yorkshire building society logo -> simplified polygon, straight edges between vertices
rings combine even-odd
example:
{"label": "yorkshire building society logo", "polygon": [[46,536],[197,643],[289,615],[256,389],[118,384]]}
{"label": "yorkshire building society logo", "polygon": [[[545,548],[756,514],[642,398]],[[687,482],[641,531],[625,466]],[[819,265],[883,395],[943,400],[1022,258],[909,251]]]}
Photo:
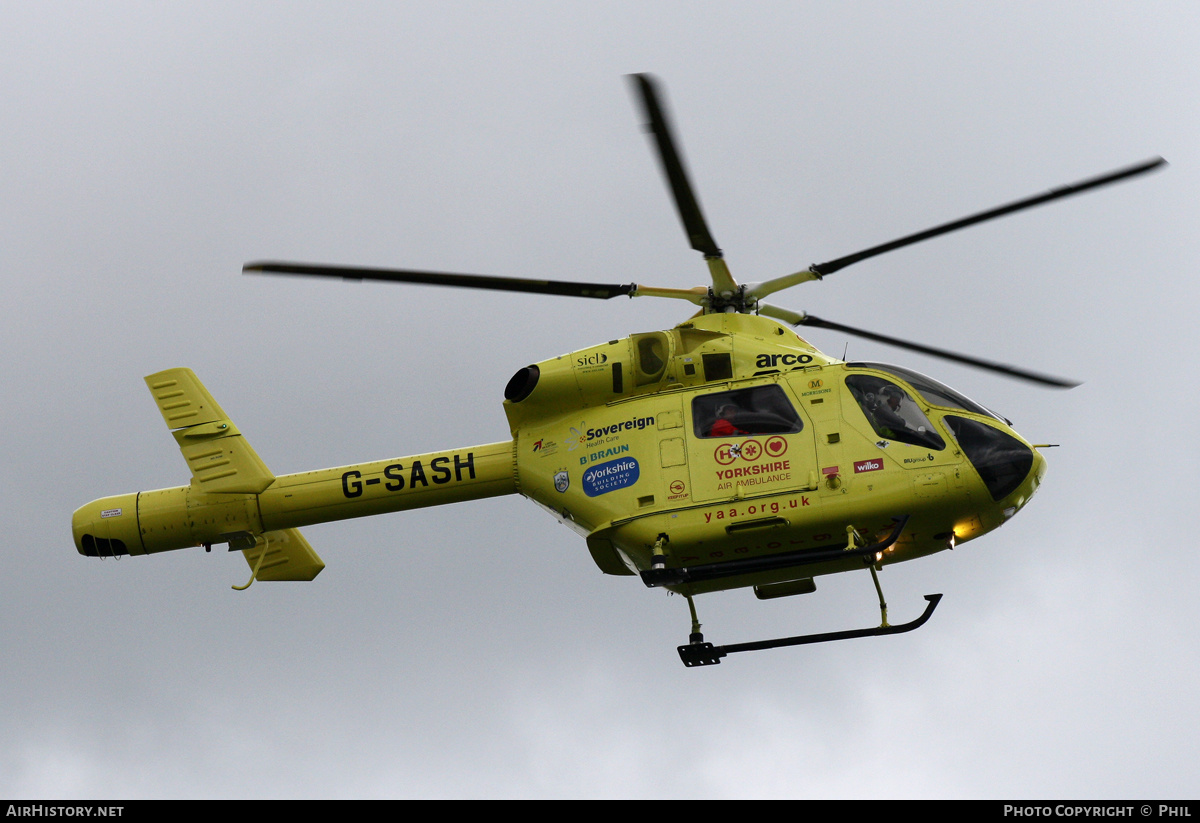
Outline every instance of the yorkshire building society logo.
{"label": "yorkshire building society logo", "polygon": [[565,493],[569,486],[569,476],[568,471],[564,470],[554,474],[554,488],[560,493]]}
{"label": "yorkshire building society logo", "polygon": [[582,477],[582,486],[586,496],[593,497],[633,485],[638,481],[640,474],[640,467],[637,460],[633,458],[624,458],[596,465],[586,470]]}

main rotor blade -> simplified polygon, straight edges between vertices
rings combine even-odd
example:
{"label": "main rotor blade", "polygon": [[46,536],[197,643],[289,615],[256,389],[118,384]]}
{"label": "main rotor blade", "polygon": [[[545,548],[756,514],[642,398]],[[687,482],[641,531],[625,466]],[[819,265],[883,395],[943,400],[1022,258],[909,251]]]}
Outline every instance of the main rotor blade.
{"label": "main rotor blade", "polygon": [[660,103],[656,80],[647,74],[632,74],[631,77],[639,94],[643,114],[646,120],[645,129],[654,136],[663,170],[668,180],[678,212],[692,248],[701,252],[707,257],[722,257],[722,252],[708,228],[690,183],[688,175],[677,150],[670,125]]}
{"label": "main rotor blade", "polygon": [[808,270],[820,278],[859,261],[893,250],[1038,205],[1077,194],[1148,172],[1165,164],[1165,160],[1159,156],[1150,160],[1106,174],[1054,189],[1047,192],[920,232],[824,263],[811,265]]}
{"label": "main rotor blade", "polygon": [[1081,384],[1077,382],[1030,371],[1011,366],[964,355],[832,322],[807,314],[760,303],[759,308],[760,313],[797,326],[804,325],[837,331],[970,366],[1002,374],[1011,377],[1058,388],[1072,388]]}
{"label": "main rotor blade", "polygon": [[257,262],[245,264],[243,273],[266,273],[329,277],[337,277],[349,280],[374,280],[432,285],[606,299],[622,295],[633,296],[637,290],[637,284],[614,285],[563,281],[542,280],[463,274],[442,273],[426,271],[304,264],[283,262]]}

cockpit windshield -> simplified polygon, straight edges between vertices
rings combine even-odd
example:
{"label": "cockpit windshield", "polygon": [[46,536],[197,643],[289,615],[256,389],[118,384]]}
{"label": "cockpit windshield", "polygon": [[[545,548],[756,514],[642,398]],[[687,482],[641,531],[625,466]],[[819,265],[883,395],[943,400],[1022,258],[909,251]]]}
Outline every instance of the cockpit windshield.
{"label": "cockpit windshield", "polygon": [[853,362],[846,365],[850,368],[870,368],[890,373],[905,381],[911,386],[931,405],[959,409],[993,418],[1005,422],[1003,418],[947,386],[925,375],[900,367],[871,362]]}

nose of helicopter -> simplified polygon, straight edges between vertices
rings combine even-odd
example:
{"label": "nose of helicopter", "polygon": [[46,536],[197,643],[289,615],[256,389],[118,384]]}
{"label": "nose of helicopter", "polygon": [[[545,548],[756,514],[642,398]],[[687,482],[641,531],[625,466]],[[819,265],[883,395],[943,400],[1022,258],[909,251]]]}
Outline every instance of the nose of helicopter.
{"label": "nose of helicopter", "polygon": [[1035,493],[1045,472],[1045,459],[1013,431],[959,416],[947,415],[946,420],[967,458],[979,474],[994,502],[1002,505],[1005,518],[1010,517]]}
{"label": "nose of helicopter", "polygon": [[1046,459],[1035,449],[1029,449],[1027,457],[1015,462],[1009,467],[1018,471],[1024,469],[1027,461],[1028,467],[1022,480],[1009,496],[1008,506],[1004,507],[1003,513],[1005,518],[1012,517],[1017,512],[1036,494],[1046,472]]}
{"label": "nose of helicopter", "polygon": [[1020,480],[1009,493],[997,498],[997,502],[1004,507],[999,511],[1004,521],[1009,520],[1029,502],[1039,488],[1046,469],[1046,460],[1037,450],[1022,443],[1020,451],[1012,449],[1001,471],[1009,473],[1013,477],[1021,476]]}
{"label": "nose of helicopter", "polygon": [[1004,510],[1006,518],[1011,516],[1028,502],[1039,488],[1046,469],[1046,462],[1043,456],[1034,448],[1029,448],[1032,456],[1032,463],[1025,478],[1017,489],[1011,505]]}

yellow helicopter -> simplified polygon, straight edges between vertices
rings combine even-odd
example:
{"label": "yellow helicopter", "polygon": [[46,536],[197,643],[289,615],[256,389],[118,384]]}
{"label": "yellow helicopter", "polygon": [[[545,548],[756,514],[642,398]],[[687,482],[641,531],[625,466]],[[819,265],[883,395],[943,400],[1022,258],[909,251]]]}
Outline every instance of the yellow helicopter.
{"label": "yellow helicopter", "polygon": [[[947,386],[909,369],[868,362],[844,362],[822,353],[788,327],[815,325],[1049,386],[1070,387],[1076,383],[850,327],[763,302],[769,295],[877,255],[991,219],[1148,172],[1166,162],[1157,158],[762,282],[735,282],[702,215],[651,76],[632,75],[633,85],[690,244],[706,259],[712,285],[684,289],[272,262],[248,263],[244,272],[337,277],[607,299],[618,296],[684,299],[698,307],[694,315],[670,330],[638,333],[520,368],[503,391],[512,440],[275,477],[190,369],[170,369],[144,378],[192,473],[189,485],[101,498],[76,510],[72,523],[76,548],[87,557],[138,555],[223,543],[244,554],[251,569],[250,581],[312,580],[325,566],[298,529],[304,525],[517,493],[531,499],[583,536],[594,562],[607,575],[639,575],[645,585],[680,593],[688,602],[692,625],[689,642],[678,649],[685,666],[710,665],[735,652],[911,631],[927,621],[942,595],[928,595],[924,613],[909,623],[891,626],[876,571],[888,565],[946,550],[1002,526],[1033,497],[1045,473],[1045,459],[1006,420]],[[748,586],[761,600],[813,592],[817,576],[866,569],[877,589],[882,624],[868,628],[717,646],[703,639],[693,597],[702,593]]]}

